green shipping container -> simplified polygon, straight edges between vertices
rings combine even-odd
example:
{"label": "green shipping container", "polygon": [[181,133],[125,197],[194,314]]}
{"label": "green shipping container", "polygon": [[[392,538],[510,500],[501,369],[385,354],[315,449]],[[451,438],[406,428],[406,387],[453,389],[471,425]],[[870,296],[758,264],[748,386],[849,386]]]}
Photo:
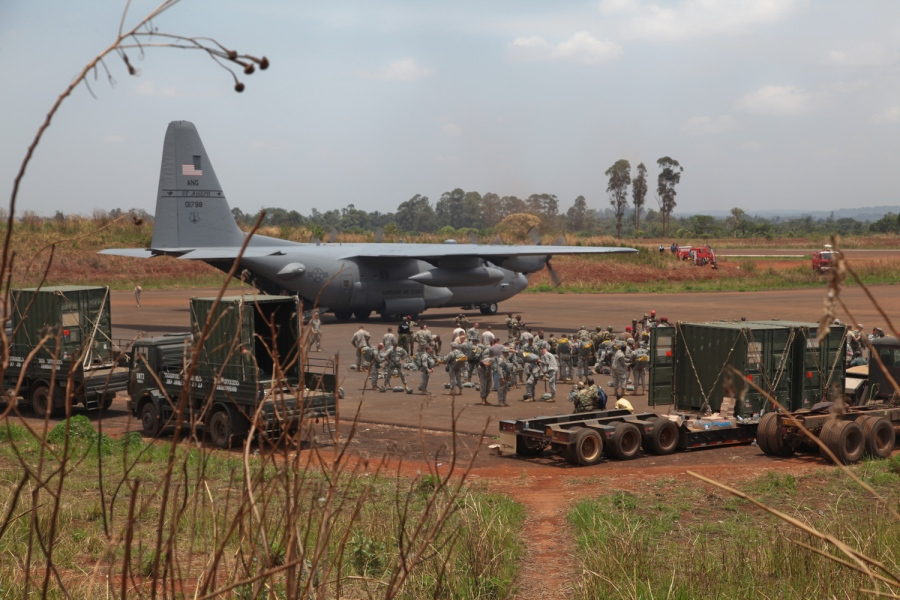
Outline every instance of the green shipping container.
{"label": "green shipping container", "polygon": [[296,296],[258,296],[247,295],[223,297],[215,306],[216,298],[191,298],[191,324],[194,337],[198,338],[207,320],[211,314],[208,338],[203,345],[198,375],[205,377],[216,377],[237,382],[264,382],[272,379],[276,362],[286,369],[282,377],[290,383],[298,384],[300,376],[299,360],[300,302]]}
{"label": "green shipping container", "polygon": [[835,326],[821,346],[816,342],[817,324],[781,321],[742,321],[744,322],[677,323],[675,327],[654,329],[651,338],[651,358],[649,402],[651,406],[673,405],[676,410],[691,412],[719,411],[723,396],[739,399],[733,414],[750,419],[766,407],[766,396],[731,372],[732,368],[745,376],[789,410],[809,407],[823,399],[827,385],[844,380],[843,329]]}
{"label": "green shipping container", "polygon": [[11,322],[13,329],[11,354],[27,353],[47,335],[52,336],[35,357],[39,359],[50,359],[56,352],[57,337],[59,341],[59,357],[63,359],[82,357],[83,345],[87,353],[82,359],[87,365],[107,363],[111,360],[113,351],[109,289],[105,287],[81,286],[58,286],[52,287],[14,289],[11,295]]}

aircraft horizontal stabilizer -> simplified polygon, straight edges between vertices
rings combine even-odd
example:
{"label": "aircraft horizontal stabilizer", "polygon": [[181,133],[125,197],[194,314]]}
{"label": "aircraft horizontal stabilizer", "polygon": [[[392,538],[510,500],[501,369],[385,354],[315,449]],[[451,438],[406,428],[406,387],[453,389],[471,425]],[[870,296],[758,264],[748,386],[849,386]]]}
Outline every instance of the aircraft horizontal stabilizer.
{"label": "aircraft horizontal stabilizer", "polygon": [[105,249],[98,252],[99,254],[123,256],[135,258],[150,258],[154,256],[153,252],[149,249],[141,248],[112,248],[110,249]]}

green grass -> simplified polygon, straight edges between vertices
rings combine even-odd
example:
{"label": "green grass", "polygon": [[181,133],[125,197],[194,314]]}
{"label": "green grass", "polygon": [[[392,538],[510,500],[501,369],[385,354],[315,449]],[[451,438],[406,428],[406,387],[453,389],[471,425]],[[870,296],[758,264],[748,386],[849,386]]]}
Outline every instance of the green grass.
{"label": "green grass", "polygon": [[[614,491],[577,502],[567,516],[577,541],[581,575],[576,583],[575,598],[777,598],[788,599],[856,597],[859,587],[872,588],[870,580],[794,544],[794,539],[825,550],[833,550],[755,506],[711,487],[689,480],[641,493]],[[748,494],[820,530],[831,533],[863,553],[883,562],[894,573],[900,572],[900,524],[836,469],[803,476],[771,472],[737,486]],[[867,461],[853,468],[894,505],[900,500],[900,477],[895,460]]]}
{"label": "green grass", "polygon": [[[25,592],[25,562],[30,553],[31,588],[44,577],[47,558],[43,548],[52,548],[53,565],[62,573],[62,586],[52,576],[47,597],[85,597],[90,583],[94,594],[106,595],[106,577],[144,578],[156,573],[162,580],[195,586],[218,551],[222,553],[213,589],[244,578],[263,577],[265,588],[250,586],[240,592],[249,597],[260,597],[260,589],[288,590],[290,575],[302,583],[321,584],[326,597],[382,595],[391,578],[402,572],[399,539],[405,550],[422,553],[396,597],[510,598],[524,551],[522,506],[510,498],[466,487],[455,492],[456,483],[429,475],[411,479],[353,474],[345,467],[339,471],[290,464],[287,454],[276,460],[270,455],[250,457],[248,481],[241,455],[161,442],[148,443],[133,434],[114,440],[96,434],[83,416],[56,425],[48,434],[42,460],[41,441],[16,424],[0,423],[0,518],[10,517],[0,542],[0,579],[0,597],[21,597]],[[265,575],[268,568],[286,565],[299,555],[307,557],[288,569]],[[11,504],[25,472],[28,476],[15,507]],[[247,503],[248,482],[255,491],[255,509]],[[67,443],[70,451],[63,472],[60,461]],[[174,458],[171,477],[166,473],[170,453]],[[168,501],[163,503],[163,491],[168,483]],[[156,541],[161,530],[163,546]]]}

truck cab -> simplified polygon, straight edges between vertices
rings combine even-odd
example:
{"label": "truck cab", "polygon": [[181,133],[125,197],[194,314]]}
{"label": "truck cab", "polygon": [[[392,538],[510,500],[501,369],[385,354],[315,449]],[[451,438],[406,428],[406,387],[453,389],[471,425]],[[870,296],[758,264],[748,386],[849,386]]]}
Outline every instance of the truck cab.
{"label": "truck cab", "polygon": [[831,270],[834,266],[835,259],[839,253],[833,250],[833,247],[829,244],[825,244],[822,250],[817,251],[812,254],[812,268],[815,273],[823,274]]}
{"label": "truck cab", "polygon": [[[868,365],[848,368],[845,381],[845,393],[855,406],[867,406],[879,401],[887,400],[896,395],[893,381],[900,382],[900,340],[895,337],[884,337],[870,341],[875,352],[869,359]],[[873,355],[877,354],[886,370],[883,370]]]}

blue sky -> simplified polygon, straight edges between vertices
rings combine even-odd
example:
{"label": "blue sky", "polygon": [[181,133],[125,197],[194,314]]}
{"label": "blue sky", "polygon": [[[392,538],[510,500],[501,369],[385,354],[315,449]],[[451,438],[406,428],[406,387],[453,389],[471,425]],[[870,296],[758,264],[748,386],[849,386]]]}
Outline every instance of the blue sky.
{"label": "blue sky", "polygon": [[[604,171],[620,158],[647,164],[654,189],[658,158],[671,155],[684,166],[676,211],[795,209],[799,211],[900,204],[895,174],[900,164],[900,3],[893,0],[731,0],[547,2],[526,1],[384,2],[184,0],[154,23],[161,32],[212,37],[229,47],[271,59],[271,69],[246,78],[246,92],[234,93],[230,76],[198,52],[152,48],[128,53],[141,74],[132,78],[115,56],[105,63],[116,82],[111,87],[104,71],[67,99],[35,154],[20,193],[19,211],[81,213],[118,208],[154,211],[162,139],[169,120],[194,121],[231,204],[249,213],[270,205],[309,212],[347,206],[389,212],[417,193],[434,201],[451,188],[524,197],[536,192],[556,194],[564,211],[581,194],[592,208],[609,207]],[[7,200],[14,176],[30,142],[54,100],[83,66],[114,40],[125,2],[10,0],[0,5],[0,72],[4,76],[0,177]],[[135,0],[126,23],[134,23],[158,4]]]}

